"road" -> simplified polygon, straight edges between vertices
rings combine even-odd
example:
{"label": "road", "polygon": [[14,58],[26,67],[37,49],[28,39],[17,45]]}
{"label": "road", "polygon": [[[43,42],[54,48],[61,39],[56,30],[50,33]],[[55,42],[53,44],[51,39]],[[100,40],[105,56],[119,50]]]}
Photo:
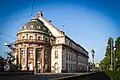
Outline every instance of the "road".
{"label": "road", "polygon": [[52,80],[64,77],[67,78],[65,77],[76,76],[77,75],[78,77],[78,75],[82,77],[73,78],[69,78],[69,80],[80,80],[78,79],[83,80],[109,80],[107,76],[106,78],[106,75],[102,73],[98,74],[96,74],[89,76],[83,76],[83,77],[80,75],[85,75],[90,73],[63,73],[61,74],[42,74],[28,75],[23,75],[9,76],[0,76],[0,80]]}

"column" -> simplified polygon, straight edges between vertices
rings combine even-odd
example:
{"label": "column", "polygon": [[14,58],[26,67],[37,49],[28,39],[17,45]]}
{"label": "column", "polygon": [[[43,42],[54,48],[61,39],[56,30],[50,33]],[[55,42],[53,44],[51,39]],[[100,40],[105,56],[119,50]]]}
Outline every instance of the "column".
{"label": "column", "polygon": [[27,46],[25,49],[25,67],[26,65],[25,70],[27,70],[27,59],[28,61],[27,56]]}
{"label": "column", "polygon": [[33,63],[34,61],[33,65],[34,63],[33,67],[34,65],[33,69],[36,74],[36,46],[33,50],[33,55],[34,59]]}
{"label": "column", "polygon": [[19,50],[18,55],[19,58],[18,59],[19,68],[21,71],[21,48],[17,49]]}
{"label": "column", "polygon": [[44,49],[42,49],[41,54],[40,60],[41,62],[41,73],[45,72],[44,71]]}

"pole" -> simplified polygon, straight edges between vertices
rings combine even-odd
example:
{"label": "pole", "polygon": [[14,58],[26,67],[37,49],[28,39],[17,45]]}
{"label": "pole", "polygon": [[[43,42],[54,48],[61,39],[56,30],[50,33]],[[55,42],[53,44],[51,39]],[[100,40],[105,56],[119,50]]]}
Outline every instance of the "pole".
{"label": "pole", "polygon": [[114,71],[115,69],[115,50],[114,52]]}
{"label": "pole", "polygon": [[111,40],[111,70],[113,70],[113,60],[112,49],[112,38]]}
{"label": "pole", "polygon": [[92,54],[93,56],[93,70],[94,68],[94,53]]}
{"label": "pole", "polygon": [[95,53],[93,49],[92,49],[91,54],[92,52],[92,54],[93,63],[92,68],[94,72],[94,53]]}

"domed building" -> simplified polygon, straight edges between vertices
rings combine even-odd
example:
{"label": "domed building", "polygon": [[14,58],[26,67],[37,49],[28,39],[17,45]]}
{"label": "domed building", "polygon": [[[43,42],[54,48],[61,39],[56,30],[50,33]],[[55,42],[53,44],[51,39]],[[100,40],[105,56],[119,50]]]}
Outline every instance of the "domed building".
{"label": "domed building", "polygon": [[28,23],[23,26],[17,34],[17,39],[15,45],[16,51],[14,54],[17,59],[15,62],[16,64],[20,64],[22,68],[21,70],[30,70],[43,73],[44,72],[54,72],[58,73],[65,72],[72,72],[81,71],[81,70],[85,71],[87,70],[88,60],[88,52],[82,47],[67,36],[65,34],[63,31],[61,31],[51,24],[51,22],[47,21],[43,16],[42,12],[39,12],[37,16],[33,19],[31,19]]}

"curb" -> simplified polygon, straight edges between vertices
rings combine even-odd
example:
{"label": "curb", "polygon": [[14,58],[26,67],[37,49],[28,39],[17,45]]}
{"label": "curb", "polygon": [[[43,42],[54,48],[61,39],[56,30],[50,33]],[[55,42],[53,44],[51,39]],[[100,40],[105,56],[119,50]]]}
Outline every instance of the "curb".
{"label": "curb", "polygon": [[82,77],[90,75],[97,74],[96,72],[94,73],[87,73],[83,74],[79,75],[81,74],[75,74],[77,75],[70,76],[59,78],[55,78],[55,80],[59,80],[72,78]]}
{"label": "curb", "polygon": [[31,72],[0,72],[0,76],[11,76],[24,75],[33,75],[35,73]]}

